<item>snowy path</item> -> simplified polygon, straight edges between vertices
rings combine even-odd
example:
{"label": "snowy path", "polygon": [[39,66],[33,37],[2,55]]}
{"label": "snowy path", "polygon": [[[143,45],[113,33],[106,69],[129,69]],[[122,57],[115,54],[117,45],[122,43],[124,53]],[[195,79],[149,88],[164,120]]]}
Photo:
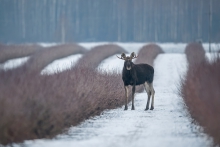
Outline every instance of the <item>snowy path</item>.
{"label": "snowy path", "polygon": [[130,110],[131,106],[129,104],[129,111],[124,111],[122,106],[122,108],[106,111],[101,115],[87,120],[80,125],[71,128],[68,135],[59,135],[56,139],[48,140],[42,139],[34,141],[26,141],[24,145],[34,147],[59,147],[63,146],[68,147],[137,147],[149,146],[154,147],[160,146],[171,147],[177,147],[194,146],[192,147],[210,146],[211,140],[204,134],[198,131],[199,127],[191,124],[190,119],[186,117],[186,113],[182,105],[182,100],[177,93],[177,87],[180,77],[186,70],[186,59],[184,54],[163,54],[158,56],[154,63],[155,65],[155,70],[154,87],[156,92],[155,99],[155,109],[152,111],[144,111],[147,99],[147,94],[144,92],[136,95],[135,100],[135,106],[136,110],[132,111]]}

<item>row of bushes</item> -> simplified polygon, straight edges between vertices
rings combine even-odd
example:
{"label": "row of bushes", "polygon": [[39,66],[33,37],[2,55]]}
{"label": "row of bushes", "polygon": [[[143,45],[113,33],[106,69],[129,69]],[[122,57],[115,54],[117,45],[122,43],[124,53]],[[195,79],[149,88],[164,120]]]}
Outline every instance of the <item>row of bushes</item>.
{"label": "row of bushes", "polygon": [[[125,53],[126,51],[121,47],[117,45],[112,44],[108,44],[106,45],[100,45],[95,47],[91,49],[91,51],[86,53],[82,58],[80,58],[76,65],[76,66],[87,67],[94,68],[98,67],[98,66],[102,60],[106,59],[106,58],[115,54],[119,54],[123,52]],[[103,47],[105,50],[105,54],[103,54]]]}
{"label": "row of bushes", "polygon": [[206,60],[205,56],[205,52],[201,44],[192,43],[187,46],[185,52],[187,56],[188,62],[189,64],[187,74],[184,80],[182,81],[181,94],[192,117],[194,119],[203,127],[205,132],[214,138],[215,143],[220,144],[220,114],[220,85],[220,58],[219,56],[211,63]]}
{"label": "row of bushes", "polygon": [[135,62],[136,64],[143,63],[147,63],[152,66],[153,66],[153,62],[154,60],[158,54],[164,53],[164,52],[161,47],[155,44],[150,44],[143,46],[140,50],[138,54],[138,57]]}
{"label": "row of bushes", "polygon": [[[63,58],[70,55],[77,54],[83,54],[88,51],[83,47],[76,44],[62,44],[54,46],[48,47],[42,47],[38,45],[34,44],[13,45],[8,45],[0,44],[0,53],[1,51],[0,58],[0,63],[3,63],[8,60],[21,57],[30,56],[30,59],[27,60],[29,61],[25,63],[21,69],[26,69],[26,72],[36,72],[40,73],[42,69],[52,62],[57,59]],[[16,70],[20,70],[19,68]]]}
{"label": "row of bushes", "polygon": [[42,50],[44,48],[40,46],[35,44],[29,45],[8,45],[0,44],[0,63],[4,63],[6,61],[10,59],[22,57],[31,55]]}
{"label": "row of bushes", "polygon": [[52,62],[57,59],[63,58],[70,55],[77,54],[83,54],[87,52],[87,51],[84,47],[80,46],[77,44],[63,44],[54,46],[51,47],[47,47],[40,51],[32,55],[28,62],[24,65],[27,70],[31,72],[36,72],[40,73],[42,69]]}
{"label": "row of bushes", "polygon": [[[70,126],[75,125],[92,116],[100,114],[103,110],[116,108],[124,104],[124,92],[123,83],[121,79],[121,75],[115,72],[112,73],[98,72],[95,67],[105,58],[116,53],[125,52],[120,47],[113,45],[108,45],[95,48],[85,54],[75,67],[72,68],[63,72],[51,75],[41,75],[37,72],[26,72],[27,68],[23,66],[18,70],[0,71],[0,77],[1,81],[0,86],[0,117],[1,115],[0,124],[0,143],[4,145],[15,142],[21,142],[28,139],[46,138],[50,138],[60,133]],[[153,47],[146,47],[142,50],[151,50],[151,52],[158,52],[157,49],[150,49]],[[151,54],[146,54],[147,55],[139,58],[149,59]],[[90,66],[82,66],[82,60],[84,64]],[[145,52],[141,50],[140,52]]]}

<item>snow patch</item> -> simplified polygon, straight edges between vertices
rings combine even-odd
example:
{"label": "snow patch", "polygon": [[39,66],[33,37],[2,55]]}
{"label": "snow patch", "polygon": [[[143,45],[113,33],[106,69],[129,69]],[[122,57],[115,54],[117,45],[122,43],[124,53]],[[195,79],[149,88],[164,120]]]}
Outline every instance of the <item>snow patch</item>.
{"label": "snow patch", "polygon": [[205,55],[207,60],[211,63],[215,62],[213,61],[218,57],[216,56],[220,56],[220,53],[215,53],[217,52],[213,53],[207,53],[207,51]]}
{"label": "snow patch", "polygon": [[45,47],[50,47],[62,44],[60,43],[38,43],[40,46]]}
{"label": "snow patch", "polygon": [[[99,64],[98,69],[102,71],[105,71],[109,73],[112,73],[116,71],[120,73],[121,73],[122,70],[124,65],[124,60],[122,60],[116,57],[116,55],[119,57],[121,57],[121,54],[118,54],[111,56],[108,58],[104,60]],[[130,56],[130,54],[126,54],[126,56]]]}
{"label": "snow patch", "polygon": [[18,58],[7,60],[5,63],[1,64],[0,65],[0,69],[7,70],[15,68],[21,66],[28,61],[30,57],[28,56],[26,57]]}
{"label": "snow patch", "polygon": [[69,69],[75,65],[78,60],[82,57],[82,54],[74,54],[76,55],[71,55],[64,58],[59,59],[55,60],[44,68],[41,72],[41,74],[53,74],[59,72],[61,72],[65,70]]}
{"label": "snow patch", "polygon": [[88,50],[89,50],[97,46],[102,45],[111,44],[111,42],[88,42],[90,43],[86,42],[82,43],[84,42],[80,43],[77,43],[80,45]]}

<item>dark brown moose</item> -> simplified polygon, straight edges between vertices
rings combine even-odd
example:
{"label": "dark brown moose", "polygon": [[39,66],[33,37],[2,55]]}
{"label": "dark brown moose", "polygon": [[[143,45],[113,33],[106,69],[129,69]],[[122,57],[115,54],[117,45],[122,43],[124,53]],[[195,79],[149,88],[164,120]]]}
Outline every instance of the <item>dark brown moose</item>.
{"label": "dark brown moose", "polygon": [[134,104],[135,85],[139,85],[143,84],[148,95],[148,98],[145,111],[149,109],[149,105],[151,94],[152,96],[151,106],[150,110],[153,110],[154,108],[154,99],[155,91],[153,87],[154,69],[153,67],[147,64],[134,64],[132,61],[132,59],[137,58],[136,54],[133,52],[130,56],[126,56],[124,52],[123,54],[122,52],[121,57],[116,56],[120,59],[124,60],[124,65],[122,73],[122,79],[124,83],[125,93],[125,106],[124,110],[127,110],[128,108],[127,104],[128,102],[128,95],[129,85],[133,86],[132,87],[132,106],[131,110],[133,110],[135,109]]}

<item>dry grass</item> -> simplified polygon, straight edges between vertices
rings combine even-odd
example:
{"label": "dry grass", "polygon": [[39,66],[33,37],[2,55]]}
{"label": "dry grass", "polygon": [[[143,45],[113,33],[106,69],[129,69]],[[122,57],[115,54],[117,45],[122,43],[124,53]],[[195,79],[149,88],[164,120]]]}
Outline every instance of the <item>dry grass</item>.
{"label": "dry grass", "polygon": [[[86,61],[94,65],[85,63],[85,65],[92,65],[90,66],[77,66],[63,72],[52,75],[41,75],[37,72],[33,72],[24,74],[27,69],[24,66],[16,70],[0,71],[0,77],[1,81],[0,86],[0,113],[1,117],[0,124],[0,144],[7,144],[15,142],[21,142],[27,139],[46,138],[50,138],[60,133],[71,126],[75,125],[92,116],[100,114],[103,110],[116,108],[124,104],[124,92],[123,83],[121,79],[121,75],[117,73],[99,73],[95,68],[100,60],[116,52],[109,53],[109,48],[102,47],[102,50],[96,49],[102,53],[97,56],[97,51],[91,50],[86,57]],[[148,54],[145,58],[151,58]]]}
{"label": "dry grass", "polygon": [[2,63],[10,59],[22,57],[28,56],[40,51],[41,50],[44,48],[38,45],[33,44],[31,45],[25,44],[27,45],[8,45],[0,44],[0,63]]}
{"label": "dry grass", "polygon": [[220,144],[220,107],[220,90],[219,92],[220,86],[220,56],[217,57],[214,62],[210,63],[204,59],[204,50],[201,45],[193,44],[189,44],[186,49],[186,52],[189,63],[189,68],[186,77],[182,82],[181,94],[183,98],[192,117],[203,127],[205,132],[214,138],[215,144]]}

